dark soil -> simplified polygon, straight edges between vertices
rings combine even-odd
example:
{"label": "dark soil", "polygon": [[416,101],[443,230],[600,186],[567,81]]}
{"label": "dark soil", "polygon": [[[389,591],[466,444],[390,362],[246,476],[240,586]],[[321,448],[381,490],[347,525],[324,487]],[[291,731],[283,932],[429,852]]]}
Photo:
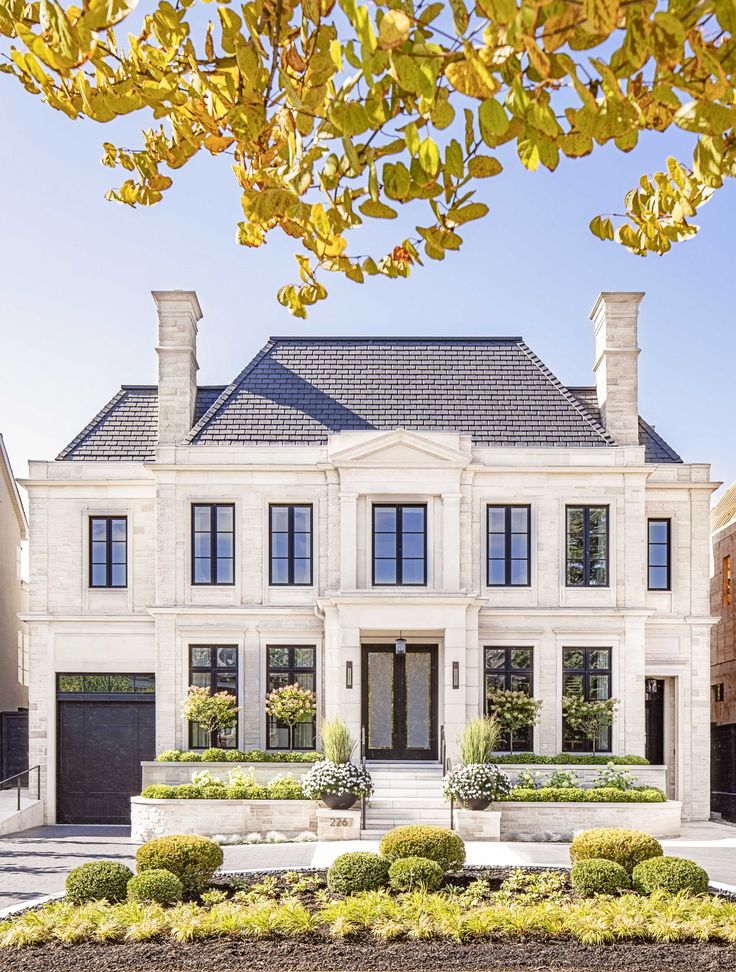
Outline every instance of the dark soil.
{"label": "dark soil", "polygon": [[586,946],[571,941],[506,943],[502,942],[449,943],[444,941],[398,941],[382,943],[368,937],[337,941],[316,936],[299,940],[240,941],[223,939],[187,944],[153,942],[134,944],[91,944],[70,946],[48,945],[4,952],[3,961],[12,972],[252,972],[404,972],[555,972],[731,972],[736,966],[736,945],[697,944],[622,944],[603,946]]}

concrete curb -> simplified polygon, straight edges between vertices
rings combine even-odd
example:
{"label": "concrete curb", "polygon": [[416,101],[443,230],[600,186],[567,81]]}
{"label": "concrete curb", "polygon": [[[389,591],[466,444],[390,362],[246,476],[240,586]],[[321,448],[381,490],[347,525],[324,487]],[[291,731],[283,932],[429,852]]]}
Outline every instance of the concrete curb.
{"label": "concrete curb", "polygon": [[29,910],[33,910],[52,901],[63,899],[65,895],[64,891],[25,901],[19,904],[0,909],[0,920],[13,917]]}

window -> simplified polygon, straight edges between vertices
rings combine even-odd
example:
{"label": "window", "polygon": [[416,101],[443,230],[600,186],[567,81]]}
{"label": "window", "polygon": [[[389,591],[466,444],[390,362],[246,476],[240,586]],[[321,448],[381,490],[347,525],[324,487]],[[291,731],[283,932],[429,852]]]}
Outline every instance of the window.
{"label": "window", "polygon": [[[500,689],[505,690],[522,691],[529,695],[533,695],[533,652],[532,648],[508,647],[485,647],[484,652],[484,686],[485,710],[487,715],[493,714],[488,698],[490,692]],[[528,727],[514,732],[514,751],[533,751],[533,727]],[[504,733],[498,747],[499,751],[510,751],[510,734]]]}
{"label": "window", "polygon": [[529,564],[530,534],[530,506],[487,506],[487,582],[489,586],[528,586],[530,582]]}
{"label": "window", "polygon": [[[580,696],[587,701],[606,700],[611,697],[611,648],[563,648],[563,696]],[[563,719],[563,750],[567,752],[588,752],[593,750],[592,742],[571,730]],[[611,731],[610,727],[601,730],[596,741],[595,751],[611,751]]]}
{"label": "window", "polygon": [[608,506],[568,506],[566,510],[567,530],[567,552],[566,579],[567,586],[590,586],[603,587],[608,586]]}
{"label": "window", "polygon": [[17,633],[17,679],[19,683],[25,686],[29,686],[29,656],[28,637],[20,629]]}
{"label": "window", "polygon": [[270,585],[301,585],[310,586],[312,582],[312,505],[271,505],[269,510],[270,524]]}
{"label": "window", "polygon": [[670,536],[671,528],[669,519],[649,519],[648,524],[648,590],[655,590],[669,591],[671,586],[670,577]]}
{"label": "window", "polygon": [[426,585],[426,505],[373,505],[373,585],[408,585],[421,586]]}
{"label": "window", "polygon": [[155,676],[151,674],[57,674],[57,690],[59,694],[111,695],[116,694],[153,694],[155,690]]}
{"label": "window", "polygon": [[127,518],[115,516],[90,516],[89,523],[90,553],[90,588],[123,588],[127,586]]}
{"label": "window", "polygon": [[[279,646],[267,647],[267,691],[269,692],[287,685],[297,684],[306,689],[316,692],[316,670],[315,666],[316,650],[314,646]],[[293,739],[290,746],[288,726],[268,716],[267,721],[267,749],[283,749],[314,750],[316,746],[316,722],[314,717],[307,721],[293,726]]]}
{"label": "window", "polygon": [[198,504],[192,506],[192,583],[196,585],[228,585],[234,583],[234,504]]}
{"label": "window", "polygon": [[731,559],[730,555],[726,555],[723,559],[723,564],[722,583],[723,587],[722,596],[723,607],[731,605],[731,593],[732,589],[731,582]]}
{"label": "window", "polygon": [[[212,694],[224,691],[238,698],[238,653],[237,646],[229,645],[191,645],[189,649],[190,655],[189,684],[194,686],[208,688]],[[197,724],[189,722],[189,745],[191,749],[204,749],[213,746],[229,749],[237,748],[238,727],[236,722],[231,728],[218,731],[216,740],[210,741],[207,732]]]}
{"label": "window", "polygon": [[714,703],[722,703],[724,700],[724,683],[717,683],[712,686],[712,694]]}

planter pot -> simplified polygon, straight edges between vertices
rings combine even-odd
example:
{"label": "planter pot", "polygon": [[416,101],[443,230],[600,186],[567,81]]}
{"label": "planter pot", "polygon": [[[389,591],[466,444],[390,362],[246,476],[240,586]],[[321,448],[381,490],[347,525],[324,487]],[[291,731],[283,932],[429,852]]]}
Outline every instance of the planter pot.
{"label": "planter pot", "polygon": [[487,799],[477,798],[465,801],[464,805],[465,809],[473,811],[482,811],[487,809],[490,805],[491,801]]}
{"label": "planter pot", "polygon": [[321,795],[322,802],[329,808],[333,810],[348,810],[356,803],[357,797],[352,793],[325,793]]}

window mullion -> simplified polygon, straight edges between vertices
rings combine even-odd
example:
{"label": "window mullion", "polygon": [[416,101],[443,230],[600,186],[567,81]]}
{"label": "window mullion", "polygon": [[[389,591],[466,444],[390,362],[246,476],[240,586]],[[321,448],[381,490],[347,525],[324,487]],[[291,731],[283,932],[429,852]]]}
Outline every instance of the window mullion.
{"label": "window mullion", "polygon": [[505,540],[504,559],[505,581],[505,586],[510,586],[511,582],[511,507],[506,505],[505,512]]}
{"label": "window mullion", "polygon": [[590,507],[584,506],[583,531],[583,539],[584,571],[584,582],[585,586],[590,586],[590,556],[589,552],[590,538]]}
{"label": "window mullion", "polygon": [[293,505],[289,505],[287,509],[287,574],[290,585],[294,583],[294,558],[293,554],[294,538],[294,509]]}
{"label": "window mullion", "polygon": [[105,517],[106,539],[106,557],[107,561],[106,568],[106,587],[112,587],[112,521],[111,517]]}
{"label": "window mullion", "polygon": [[403,585],[403,517],[402,513],[403,507],[397,504],[396,511],[396,546],[397,560],[396,571],[397,585]]}

